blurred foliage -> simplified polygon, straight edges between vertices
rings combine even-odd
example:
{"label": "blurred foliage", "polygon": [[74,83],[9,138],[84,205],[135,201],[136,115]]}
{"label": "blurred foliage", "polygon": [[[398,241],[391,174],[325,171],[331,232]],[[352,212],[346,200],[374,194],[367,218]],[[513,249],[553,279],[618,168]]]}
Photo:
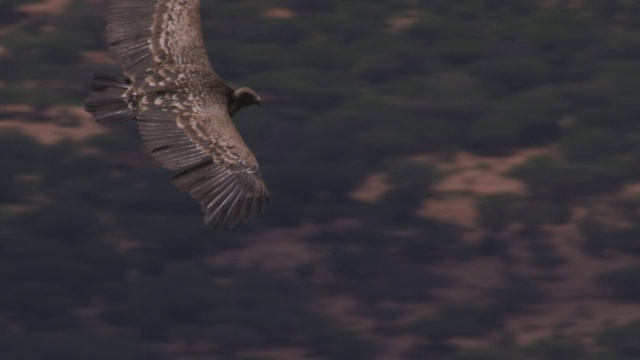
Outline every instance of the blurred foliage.
{"label": "blurred foliage", "polygon": [[123,335],[108,335],[79,331],[64,332],[50,333],[8,334],[0,333],[0,350],[5,360],[39,359],[66,360],[81,360],[85,359],[108,360],[114,359],[131,360],[147,359],[152,360],[163,360],[171,358],[163,354],[160,350]]}
{"label": "blurred foliage", "polygon": [[598,344],[612,351],[619,359],[630,360],[637,356],[640,346],[637,341],[635,341],[640,334],[640,322],[636,321],[625,325],[611,328],[603,331],[598,334]]}
{"label": "blurred foliage", "polygon": [[614,249],[624,253],[636,255],[640,253],[640,238],[638,235],[640,232],[640,225],[636,219],[628,226],[616,228],[603,224],[603,222],[593,217],[587,217],[582,219],[579,225],[579,229],[584,240],[584,249],[589,255],[602,257],[607,250]]}
{"label": "blurred foliage", "polygon": [[632,301],[640,301],[640,267],[634,266],[636,267],[628,267],[610,271],[600,274],[597,278],[597,282],[602,286],[610,289],[611,293],[617,298],[621,300]]}
{"label": "blurred foliage", "polygon": [[526,182],[532,195],[539,198],[549,198],[570,201],[590,195],[606,193],[618,189],[624,182],[629,181],[631,168],[624,160],[615,158],[600,159],[596,161],[584,162],[570,162],[561,160],[548,156],[538,156],[530,158],[527,162],[517,166],[510,171],[510,175]]}
{"label": "blurred foliage", "polygon": [[578,342],[560,338],[562,337],[551,337],[547,338],[543,338],[535,341],[527,347],[527,352],[534,358],[553,360],[577,360],[586,359],[587,351],[584,345]]}
{"label": "blurred foliage", "polygon": [[443,307],[436,316],[422,319],[417,321],[410,325],[409,330],[417,335],[425,338],[429,340],[428,348],[433,350],[442,349],[447,346],[446,342],[452,338],[463,337],[478,337],[482,336],[488,332],[497,329],[500,325],[500,321],[490,310],[490,308],[469,304],[451,304]]}
{"label": "blurred foliage", "polygon": [[513,223],[517,216],[516,212],[518,204],[522,202],[522,197],[516,194],[508,193],[498,193],[489,195],[480,196],[477,201],[476,207],[479,213],[479,223],[485,228],[494,232],[501,231],[509,224]]}

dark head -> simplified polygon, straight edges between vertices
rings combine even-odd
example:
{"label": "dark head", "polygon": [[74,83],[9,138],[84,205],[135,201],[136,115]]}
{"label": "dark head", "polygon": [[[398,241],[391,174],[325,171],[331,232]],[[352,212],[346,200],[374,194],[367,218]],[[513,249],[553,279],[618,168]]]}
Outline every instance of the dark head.
{"label": "dark head", "polygon": [[234,91],[234,96],[236,104],[238,110],[244,107],[256,104],[259,105],[261,104],[261,99],[251,88],[247,87],[242,87]]}

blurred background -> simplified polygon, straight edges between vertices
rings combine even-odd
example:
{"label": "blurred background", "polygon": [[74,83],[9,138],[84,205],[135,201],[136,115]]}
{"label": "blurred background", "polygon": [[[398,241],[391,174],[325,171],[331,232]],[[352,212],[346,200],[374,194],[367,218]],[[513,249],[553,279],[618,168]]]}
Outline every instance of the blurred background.
{"label": "blurred background", "polygon": [[105,49],[105,0],[0,0],[0,357],[4,360],[218,359],[229,360],[344,360],[639,359],[640,347],[640,2],[620,0],[349,0],[238,0],[202,1],[205,41],[215,70],[232,86],[251,86],[263,97],[264,106],[245,109],[236,118],[238,127],[260,162],[273,199],[263,214],[231,230],[214,231],[204,226],[198,204],[170,184],[171,174],[145,154],[134,123],[109,129],[95,124],[82,107],[93,72],[121,73]]}

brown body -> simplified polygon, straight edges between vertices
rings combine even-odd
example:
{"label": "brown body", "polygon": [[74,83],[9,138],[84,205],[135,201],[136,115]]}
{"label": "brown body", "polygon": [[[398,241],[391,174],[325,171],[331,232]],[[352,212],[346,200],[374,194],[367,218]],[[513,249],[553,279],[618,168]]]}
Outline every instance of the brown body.
{"label": "brown body", "polygon": [[225,84],[212,69],[205,51],[200,24],[199,0],[111,0],[108,7],[107,34],[110,50],[117,60],[126,78],[122,80],[106,75],[96,75],[86,107],[99,122],[116,123],[133,119],[137,120],[141,136],[149,152],[168,169],[182,171],[173,180],[180,189],[188,192],[201,203],[206,223],[212,222],[216,229],[226,221],[230,227],[235,225],[239,218],[245,218],[255,211],[260,212],[269,198],[255,158],[240,136],[231,119],[243,107],[260,103],[259,97],[249,88],[234,90]]}

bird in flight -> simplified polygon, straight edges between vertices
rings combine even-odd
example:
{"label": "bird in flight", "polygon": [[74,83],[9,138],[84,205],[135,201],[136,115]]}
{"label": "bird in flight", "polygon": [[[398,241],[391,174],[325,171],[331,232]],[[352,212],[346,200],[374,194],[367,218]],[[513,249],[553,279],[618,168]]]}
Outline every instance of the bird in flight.
{"label": "bird in flight", "polygon": [[213,70],[206,53],[201,28],[199,0],[111,0],[108,5],[106,33],[110,51],[117,61],[125,76],[121,77],[95,73],[85,108],[98,121],[109,125],[135,120],[147,151],[165,167],[179,172],[172,181],[181,190],[187,192],[199,202],[204,213],[205,224],[212,224],[216,230],[225,223],[231,228],[242,218],[247,218],[254,212],[260,213],[269,198],[256,158],[244,142],[232,121],[232,117],[242,108],[262,102],[252,89],[245,87],[234,89],[224,83]]}

